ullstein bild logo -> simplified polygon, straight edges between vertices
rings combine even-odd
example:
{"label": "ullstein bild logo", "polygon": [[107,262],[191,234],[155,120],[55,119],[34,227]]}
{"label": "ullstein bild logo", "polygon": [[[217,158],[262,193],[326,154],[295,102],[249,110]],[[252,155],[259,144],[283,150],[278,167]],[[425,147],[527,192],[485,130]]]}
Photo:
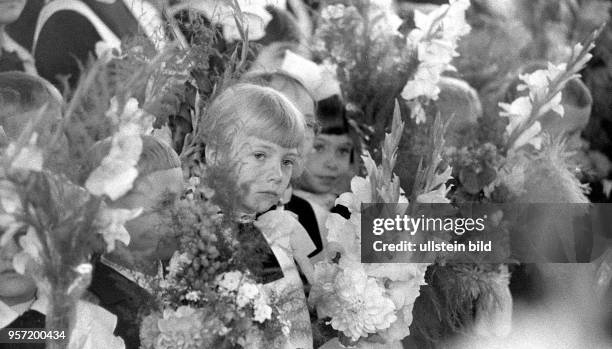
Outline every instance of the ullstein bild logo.
{"label": "ullstein bild logo", "polygon": [[609,227],[612,226],[612,204],[468,204],[464,205],[432,204],[409,205],[405,204],[362,204],[361,232],[362,263],[382,263],[433,262],[440,259],[456,262],[502,263],[513,262],[538,263],[587,263],[597,258],[610,244],[599,246],[588,245],[593,241],[612,241]]}
{"label": "ullstein bild logo", "polygon": [[381,239],[373,242],[373,250],[376,252],[451,252],[476,252],[481,251],[488,252],[492,252],[492,241],[485,242],[483,241],[467,241],[467,243],[460,243],[456,241],[450,243],[442,242],[428,241],[424,243],[418,243],[406,241],[402,241],[395,243],[384,243]]}

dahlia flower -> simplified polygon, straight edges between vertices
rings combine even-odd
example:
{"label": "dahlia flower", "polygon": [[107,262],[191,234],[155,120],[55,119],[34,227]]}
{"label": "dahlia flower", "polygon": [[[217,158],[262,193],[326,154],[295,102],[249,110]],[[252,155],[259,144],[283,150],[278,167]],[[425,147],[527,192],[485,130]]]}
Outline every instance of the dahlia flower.
{"label": "dahlia flower", "polygon": [[389,328],[396,319],[394,302],[385,294],[385,288],[378,284],[377,280],[368,276],[360,263],[353,263],[338,272],[334,279],[334,292],[328,302],[323,302],[318,310],[321,316],[330,316],[332,327],[355,340],[384,329]]}

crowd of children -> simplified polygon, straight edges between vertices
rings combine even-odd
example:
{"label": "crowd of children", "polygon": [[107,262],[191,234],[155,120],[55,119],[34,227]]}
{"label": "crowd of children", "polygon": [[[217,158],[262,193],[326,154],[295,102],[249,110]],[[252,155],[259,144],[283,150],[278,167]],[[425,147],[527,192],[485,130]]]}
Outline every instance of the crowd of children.
{"label": "crowd of children", "polygon": [[[230,168],[236,180],[236,192],[238,196],[237,219],[240,223],[255,225],[260,234],[241,237],[251,242],[258,239],[270,246],[264,266],[266,286],[284,294],[293,294],[292,302],[284,305],[292,330],[287,348],[312,348],[312,336],[304,286],[312,277],[312,262],[322,257],[325,246],[325,220],[341,187],[348,187],[339,182],[350,178],[356,152],[338,94],[324,101],[315,101],[313,95],[300,78],[277,68],[273,71],[254,71],[216,97],[208,109],[203,124],[208,125],[199,136],[206,142],[203,158],[208,166]],[[73,338],[83,340],[86,348],[97,348],[101,342],[108,348],[139,348],[139,308],[153,300],[150,282],[163,273],[162,261],[167,261],[176,247],[176,238],[163,228],[160,212],[174,204],[183,188],[183,178],[179,156],[171,146],[152,136],[142,134],[143,150],[137,165],[138,175],[131,190],[117,200],[107,203],[110,207],[128,209],[143,208],[141,215],[125,224],[130,236],[129,246],[119,244],[113,253],[93,256],[94,274],[86,296],[77,309],[76,327]],[[2,246],[0,296],[3,328],[44,328],[45,294],[38,292],[32,279],[17,273],[12,266],[12,259],[19,250],[18,240],[22,234],[16,234],[14,240]],[[0,123],[5,145],[17,137],[30,120],[23,117],[24,113],[50,104],[56,110],[49,115],[58,115],[62,100],[56,88],[43,79],[18,72],[0,73],[0,87],[3,113]],[[87,164],[82,170],[83,185],[90,172],[98,166],[110,150],[111,142],[107,139],[98,142],[86,153]],[[43,138],[53,129],[53,120],[47,120],[39,126]],[[96,327],[95,331],[80,330],[80,325]],[[11,348],[10,344],[0,344],[2,348]]]}
{"label": "crowd of children", "polygon": [[[273,43],[264,49],[245,74],[218,94],[205,111],[201,124],[206,126],[191,136],[204,145],[201,157],[207,166],[226,169],[235,181],[236,220],[245,230],[241,240],[265,244],[261,266],[253,266],[253,273],[261,271],[266,287],[284,294],[293,294],[292,301],[281,305],[292,327],[285,348],[313,348],[313,337],[306,299],[309,284],[313,279],[313,264],[326,257],[327,231],[325,224],[338,196],[350,188],[350,180],[356,173],[361,153],[359,136],[347,116],[347,109],[337,82],[324,80],[322,68],[308,59],[307,49],[295,43]],[[54,0],[44,5],[32,0],[0,0],[0,149],[15,140],[28,125],[38,109],[45,106],[48,115],[58,115],[57,120],[49,117],[36,124],[40,145],[57,130],[63,99],[58,88],[77,85],[80,64],[95,55],[98,41],[117,46],[121,39],[143,30],[158,47],[162,38],[150,27],[162,20],[161,11],[139,0],[139,9],[150,15],[146,18],[135,16],[127,1],[75,0]],[[162,213],[176,203],[185,188],[180,156],[184,139],[183,133],[170,144],[152,135],[140,135],[144,147],[137,165],[138,175],[131,190],[116,200],[107,202],[108,207],[128,209],[143,208],[142,214],[125,224],[130,236],[129,246],[119,243],[112,253],[92,256],[93,277],[85,298],[78,303],[74,334],[70,338],[82,348],[140,348],[141,309],[154,300],[151,282],[165,273],[165,265],[177,247],[177,237],[164,227]],[[21,232],[0,247],[0,328],[44,328],[47,297],[29,276],[16,273],[12,260],[20,251],[19,239],[25,234]],[[106,139],[97,141],[87,153],[88,162],[81,172],[82,183],[110,152],[111,142]],[[5,27],[18,19],[28,1],[32,10],[24,18],[35,18],[31,32],[20,39],[21,45],[10,37]],[[163,40],[181,40],[179,31],[162,34]],[[27,347],[23,344],[0,343],[0,349]],[[66,151],[59,141],[58,153]],[[585,89],[582,83],[576,83],[576,89]],[[32,348],[45,346],[37,342]],[[60,76],[68,77],[65,85]],[[317,71],[320,79],[312,79]],[[53,170],[54,163],[45,169]]]}

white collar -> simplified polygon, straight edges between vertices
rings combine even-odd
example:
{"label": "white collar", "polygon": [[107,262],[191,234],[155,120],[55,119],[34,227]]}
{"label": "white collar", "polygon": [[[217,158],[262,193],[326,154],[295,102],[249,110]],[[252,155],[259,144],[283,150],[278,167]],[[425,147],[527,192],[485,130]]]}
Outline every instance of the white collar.
{"label": "white collar", "polygon": [[133,270],[111,261],[103,256],[101,256],[100,261],[103,264],[114,270],[123,276],[127,279],[136,284],[150,293],[154,295],[154,285],[155,281],[163,279],[163,267],[161,263],[162,262],[158,262],[158,274],[155,276],[150,276],[138,271]]}
{"label": "white collar", "polygon": [[13,308],[8,306],[8,305],[1,301],[0,302],[0,328],[4,328],[14,321],[19,315]]}
{"label": "white collar", "polygon": [[25,54],[27,51],[15,41],[8,35],[5,33],[0,32],[0,34],[2,37],[2,48],[7,51],[16,53],[21,59],[27,58],[31,58],[30,54],[26,55]]}
{"label": "white collar", "polygon": [[24,303],[19,304],[12,306],[10,306],[0,300],[0,329],[5,327],[12,323],[16,319],[24,313],[29,310],[36,310],[46,316],[46,313],[48,302],[46,298],[37,296],[36,298]]}

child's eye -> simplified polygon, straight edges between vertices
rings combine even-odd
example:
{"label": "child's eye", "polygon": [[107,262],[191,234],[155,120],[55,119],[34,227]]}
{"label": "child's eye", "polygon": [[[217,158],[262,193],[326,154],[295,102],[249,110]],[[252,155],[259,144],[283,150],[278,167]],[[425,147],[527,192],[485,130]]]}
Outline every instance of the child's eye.
{"label": "child's eye", "polygon": [[350,155],[351,151],[351,148],[347,148],[349,147],[345,148],[339,148],[338,150],[340,154],[344,156],[349,155]]}
{"label": "child's eye", "polygon": [[265,157],[265,153],[261,152],[256,152],[252,155],[256,158],[254,159],[260,160],[264,160],[266,156]]}
{"label": "child's eye", "polygon": [[323,152],[325,150],[325,146],[322,144],[315,144],[314,143],[313,148],[316,152]]}
{"label": "child's eye", "polygon": [[285,161],[284,159],[282,163],[283,165],[284,166],[293,166],[295,163],[295,161],[291,159],[285,159]]}

